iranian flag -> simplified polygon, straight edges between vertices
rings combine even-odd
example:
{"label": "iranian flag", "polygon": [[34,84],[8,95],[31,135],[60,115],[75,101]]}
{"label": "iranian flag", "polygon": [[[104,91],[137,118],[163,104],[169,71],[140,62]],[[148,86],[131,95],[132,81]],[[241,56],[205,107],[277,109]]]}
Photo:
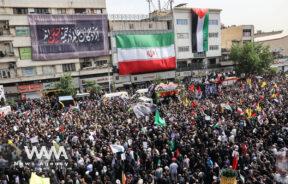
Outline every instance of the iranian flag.
{"label": "iranian flag", "polygon": [[208,9],[202,9],[194,8],[196,9],[192,9],[192,52],[194,53],[207,51],[208,49],[208,30],[209,18]]}
{"label": "iranian flag", "polygon": [[134,35],[116,35],[116,43],[118,56],[118,60],[119,74],[122,75],[142,73],[160,71],[176,69],[176,61],[174,45],[174,37],[173,33],[165,33],[161,34],[156,34]]}

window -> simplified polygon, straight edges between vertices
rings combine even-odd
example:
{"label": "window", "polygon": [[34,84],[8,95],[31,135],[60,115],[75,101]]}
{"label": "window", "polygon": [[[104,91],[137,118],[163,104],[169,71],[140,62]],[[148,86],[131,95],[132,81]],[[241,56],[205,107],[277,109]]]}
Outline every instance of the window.
{"label": "window", "polygon": [[176,19],[177,26],[178,25],[187,25],[188,23],[188,19]]}
{"label": "window", "polygon": [[58,8],[57,10],[57,14],[66,14],[66,9],[64,8]]}
{"label": "window", "polygon": [[178,52],[188,52],[189,50],[189,46],[186,46],[182,47],[178,47]]}
{"label": "window", "polygon": [[209,36],[210,38],[213,37],[217,38],[218,37],[218,33],[216,32],[214,33],[209,33]]}
{"label": "window", "polygon": [[129,24],[129,29],[134,29],[134,24]]}
{"label": "window", "polygon": [[202,58],[206,57],[206,52],[196,52],[198,53],[194,53],[194,57],[197,58]]}
{"label": "window", "polygon": [[214,20],[213,19],[209,20],[209,25],[218,25],[218,20]]}
{"label": "window", "polygon": [[244,29],[243,32],[243,36],[250,37],[251,37],[251,29]]}
{"label": "window", "polygon": [[95,65],[96,67],[100,67],[107,66],[108,63],[107,60],[97,60],[99,61],[95,61]]}
{"label": "window", "polygon": [[32,57],[32,51],[31,47],[22,47],[24,48],[19,48],[19,53],[21,61],[22,60],[30,60]]}
{"label": "window", "polygon": [[48,8],[35,8],[34,11],[34,13],[39,14],[49,14],[49,12]]}
{"label": "window", "polygon": [[177,39],[188,39],[189,38],[189,34],[187,33],[177,33]]}
{"label": "window", "polygon": [[91,14],[102,14],[102,9],[90,9]]}
{"label": "window", "polygon": [[86,9],[80,8],[76,9],[75,10],[75,14],[85,14],[86,13]]}
{"label": "window", "polygon": [[76,68],[74,63],[70,63],[72,64],[62,64],[62,66],[63,72],[67,72],[76,71]]}
{"label": "window", "polygon": [[42,69],[44,75],[53,75],[55,73],[55,69],[54,66],[43,66]]}
{"label": "window", "polygon": [[219,48],[219,46],[217,45],[210,45],[209,48],[209,50],[218,50]]}
{"label": "window", "polygon": [[13,11],[14,14],[28,14],[28,8],[14,8]]}
{"label": "window", "polygon": [[80,68],[82,69],[92,67],[92,62],[90,61],[85,61],[80,63]]}
{"label": "window", "polygon": [[0,78],[10,78],[11,76],[10,75],[10,71],[7,69],[4,69],[0,70]]}
{"label": "window", "polygon": [[178,62],[177,63],[177,67],[180,68],[186,68],[187,66],[187,61],[180,61]]}
{"label": "window", "polygon": [[149,29],[152,29],[153,28],[153,24],[151,23],[149,23]]}
{"label": "window", "polygon": [[22,68],[22,76],[26,76],[27,77],[28,76],[32,76],[36,75],[36,71],[35,67],[24,67],[26,68]]}
{"label": "window", "polygon": [[30,31],[29,27],[22,26],[18,26],[16,27],[15,28],[16,36],[30,36]]}

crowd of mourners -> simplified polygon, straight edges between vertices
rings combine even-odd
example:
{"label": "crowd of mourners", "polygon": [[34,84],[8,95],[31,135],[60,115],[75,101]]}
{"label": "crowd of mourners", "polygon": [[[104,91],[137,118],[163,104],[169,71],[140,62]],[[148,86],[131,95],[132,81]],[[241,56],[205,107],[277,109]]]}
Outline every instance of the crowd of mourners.
{"label": "crowd of mourners", "polygon": [[[100,95],[78,101],[79,109],[65,107],[59,110],[54,98],[44,98],[36,100],[26,100],[17,103],[12,113],[4,117],[0,117],[1,136],[0,157],[0,183],[9,183],[24,184],[28,183],[32,172],[36,172],[37,176],[49,177],[52,184],[64,183],[71,184],[151,184],[189,184],[220,184],[221,172],[224,168],[234,169],[237,173],[237,183],[260,184],[288,183],[287,171],[288,167],[287,159],[288,131],[288,77],[284,74],[279,75],[258,77],[252,76],[241,79],[231,86],[217,85],[217,95],[195,97],[194,90],[187,90],[192,83],[190,79],[182,80],[183,88],[178,97],[166,98],[156,102],[160,115],[166,122],[166,126],[154,126],[154,113],[138,119],[131,108],[133,103],[128,99],[117,98],[103,101]],[[65,165],[52,164],[58,160],[50,160],[51,165],[43,164],[46,160],[29,160],[24,150],[24,146],[50,147],[54,145],[63,146],[69,159],[61,158],[60,162]],[[124,152],[118,153],[112,153],[110,145],[120,145],[124,147]],[[131,88],[126,91],[134,91],[138,88]],[[195,90],[199,92],[195,84]]]}

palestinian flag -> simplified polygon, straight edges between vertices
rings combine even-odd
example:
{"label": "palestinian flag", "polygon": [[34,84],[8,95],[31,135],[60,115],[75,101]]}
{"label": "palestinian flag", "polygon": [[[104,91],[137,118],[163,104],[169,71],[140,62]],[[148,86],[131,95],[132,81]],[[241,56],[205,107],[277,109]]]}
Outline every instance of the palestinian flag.
{"label": "palestinian flag", "polygon": [[192,9],[192,52],[194,53],[208,51],[208,30],[209,18],[208,9],[202,9],[194,8],[196,9]]}
{"label": "palestinian flag", "polygon": [[118,56],[118,60],[119,74],[122,75],[142,73],[160,71],[176,69],[176,61],[174,45],[174,33],[164,33],[162,34],[156,34],[134,35],[116,35],[116,43]]}

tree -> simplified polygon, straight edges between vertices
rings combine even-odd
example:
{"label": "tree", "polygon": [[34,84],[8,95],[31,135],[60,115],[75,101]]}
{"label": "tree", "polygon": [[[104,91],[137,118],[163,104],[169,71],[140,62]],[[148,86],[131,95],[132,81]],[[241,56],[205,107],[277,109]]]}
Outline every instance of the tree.
{"label": "tree", "polygon": [[76,94],[76,89],[74,87],[73,83],[73,79],[70,74],[65,74],[59,79],[61,80],[57,83],[56,84],[56,89],[60,90],[59,91],[59,95],[70,95],[72,96]]}
{"label": "tree", "polygon": [[102,88],[101,86],[94,81],[85,81],[85,86],[88,92],[92,93],[93,94],[99,94],[101,92]]}
{"label": "tree", "polygon": [[243,73],[248,74],[257,74],[259,75],[268,72],[273,61],[273,56],[269,49],[269,47],[258,43],[250,42],[251,43],[241,44],[235,44],[233,45],[231,50],[230,57],[236,64],[236,72],[239,74]]}

